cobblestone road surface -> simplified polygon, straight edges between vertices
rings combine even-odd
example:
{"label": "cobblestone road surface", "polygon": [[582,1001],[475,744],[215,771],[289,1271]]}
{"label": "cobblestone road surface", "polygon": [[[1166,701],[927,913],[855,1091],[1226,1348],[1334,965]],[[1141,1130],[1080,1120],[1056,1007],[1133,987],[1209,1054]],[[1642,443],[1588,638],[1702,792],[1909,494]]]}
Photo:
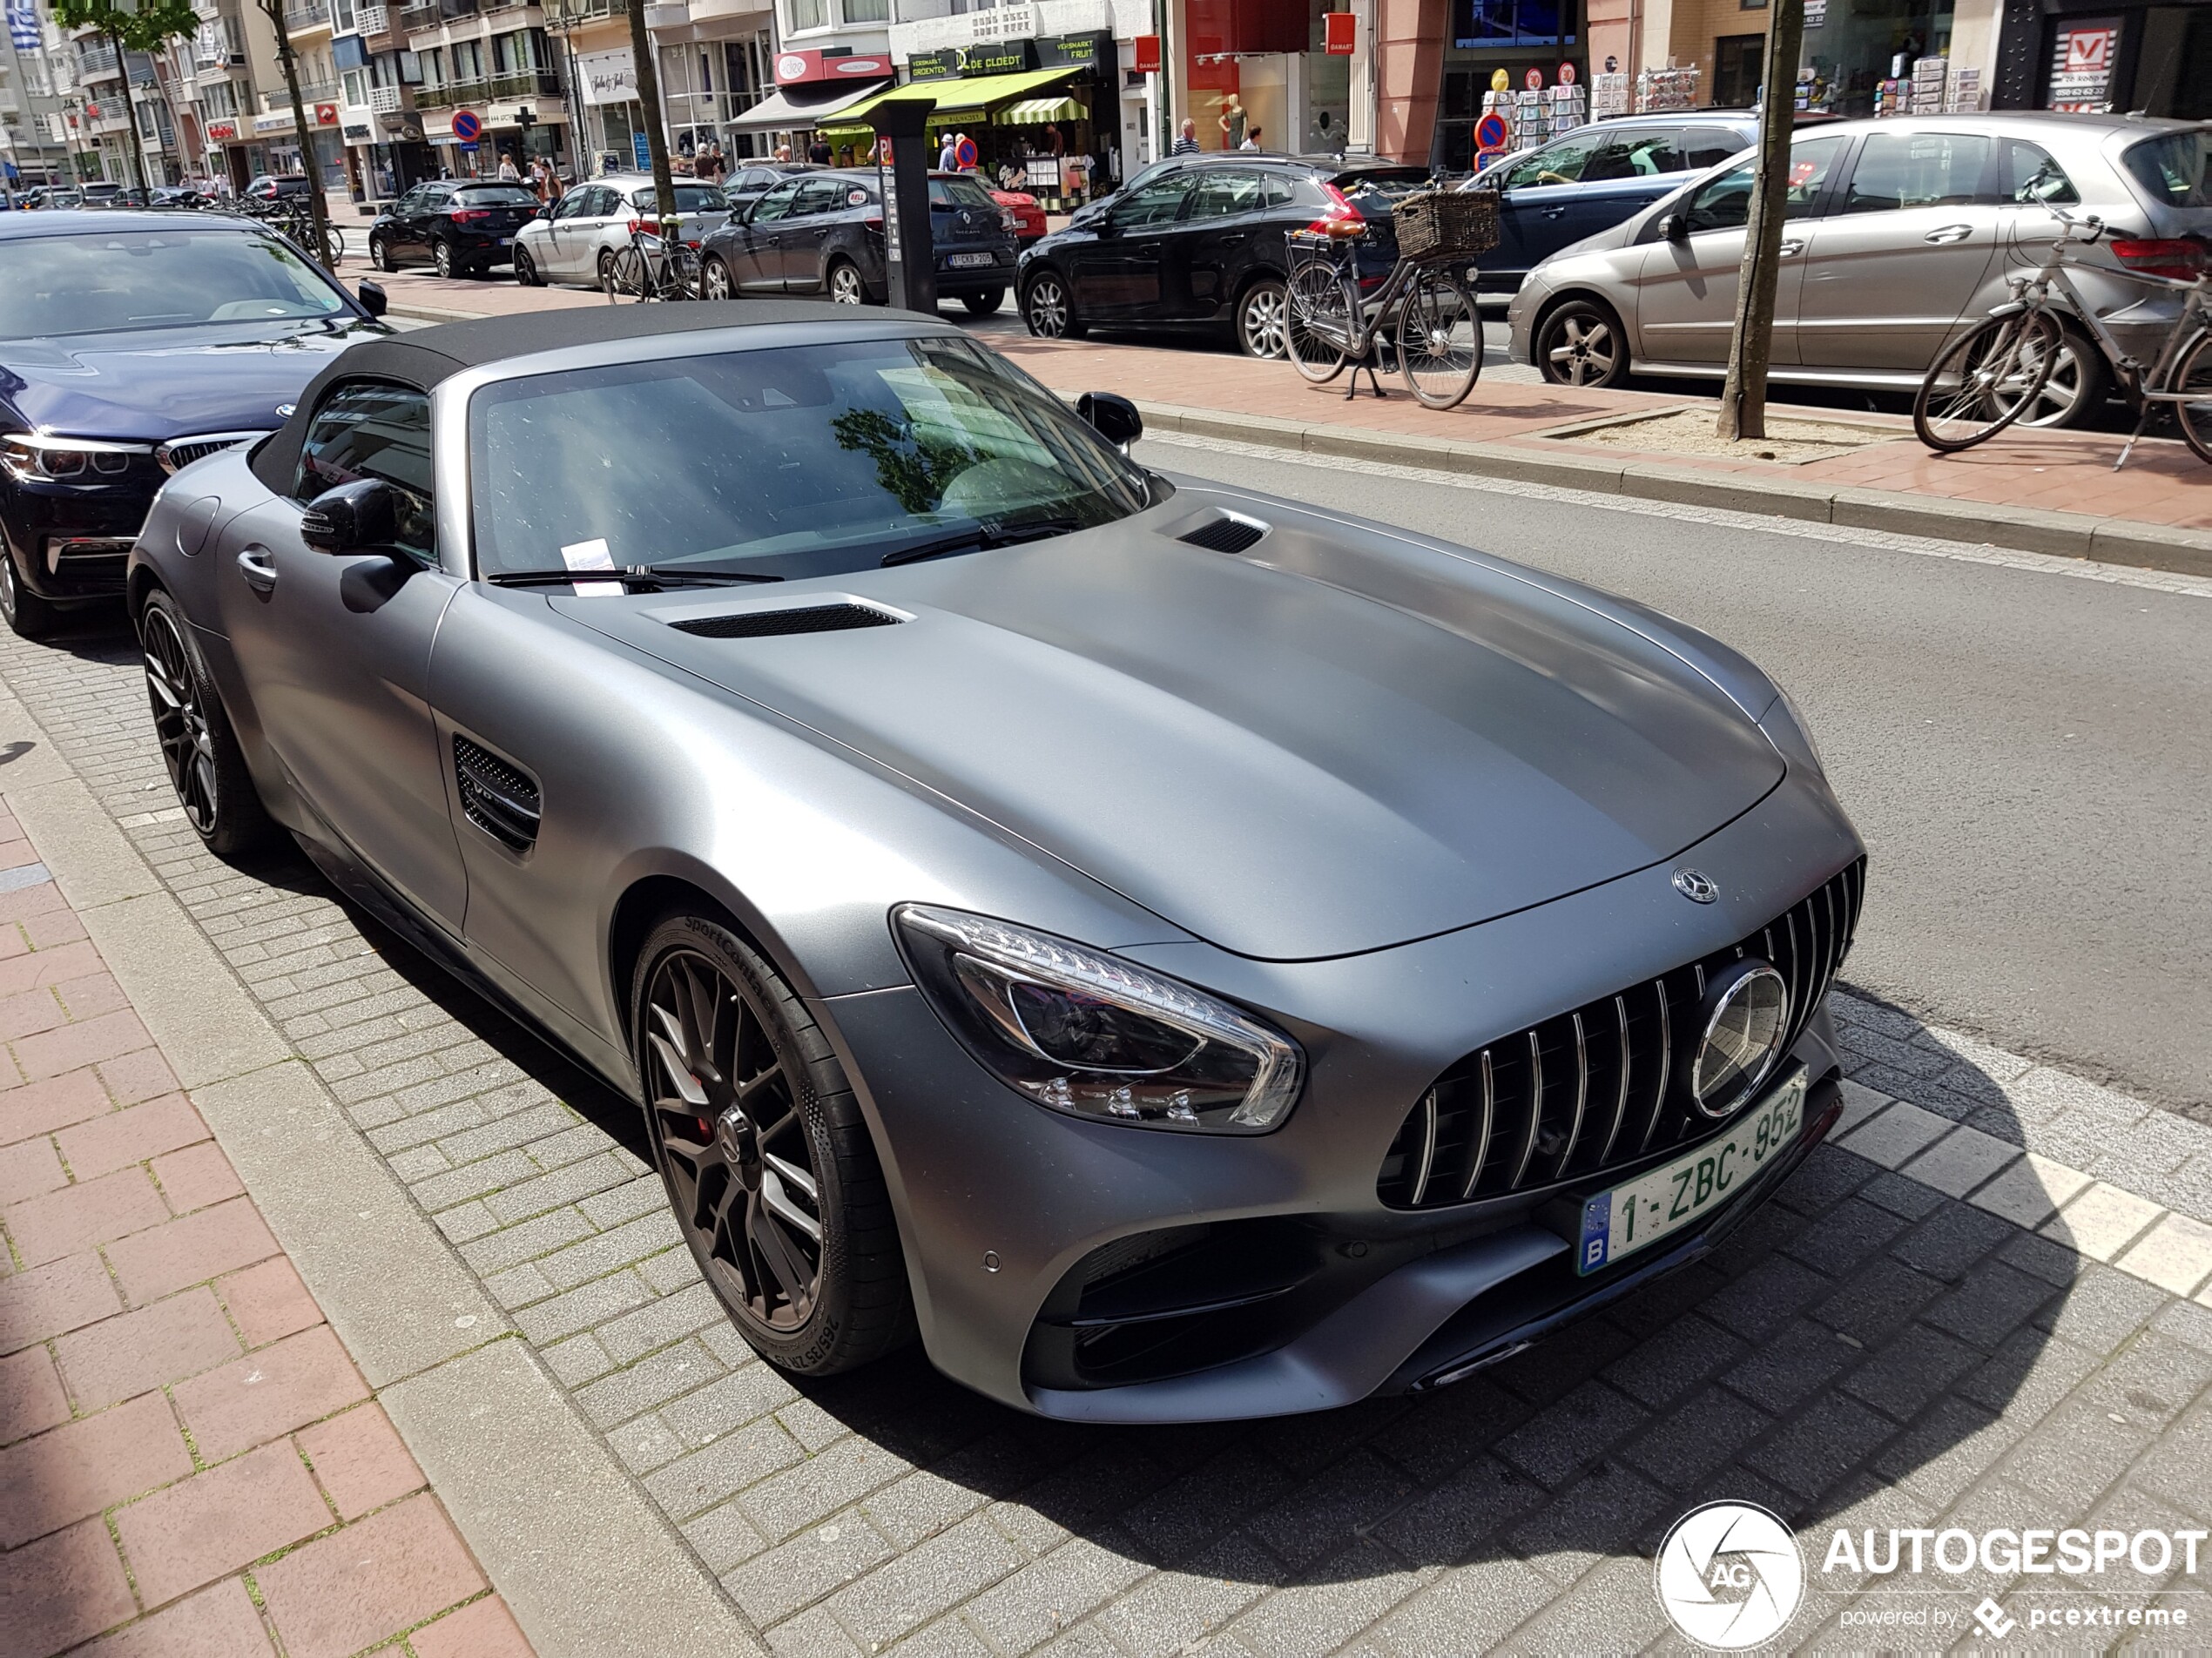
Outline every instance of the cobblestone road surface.
{"label": "cobblestone road surface", "polygon": [[[1663,1531],[1697,1500],[1729,1495],[1763,1502],[1799,1527],[2104,1524],[2182,1527],[2212,1521],[2212,1232],[2196,1225],[2200,1186],[2168,1178],[2179,1214],[2016,1155],[2024,1143],[2082,1167],[2122,1157],[2137,1190],[2159,1195],[2158,1178],[2201,1167],[2212,1133],[2011,1057],[1842,999],[1854,1062],[1865,1078],[1914,1104],[1858,1093],[1851,1127],[1862,1154],[1827,1148],[1711,1261],[1662,1290],[1445,1393],[1252,1425],[1096,1431],[1029,1420],[937,1379],[916,1351],[829,1385],[799,1387],[760,1362],[734,1337],[683,1246],[611,1098],[336,901],[303,862],[242,871],[206,855],[174,809],[152,738],[133,646],[121,631],[91,628],[57,646],[0,638],[0,672],[669,1520],[667,1547],[695,1551],[778,1652],[1069,1653],[1148,1658],[1192,1650],[1264,1658],[1343,1651],[1410,1658],[1493,1648],[1588,1652],[1647,1645],[1667,1637],[1648,1563]],[[1835,1621],[1858,1598],[1816,1592],[1791,1639],[1845,1634]],[[1962,1616],[1987,1585],[1942,1579],[1943,1604]],[[2202,1620],[2212,1605],[2187,1584],[2163,1591]]]}

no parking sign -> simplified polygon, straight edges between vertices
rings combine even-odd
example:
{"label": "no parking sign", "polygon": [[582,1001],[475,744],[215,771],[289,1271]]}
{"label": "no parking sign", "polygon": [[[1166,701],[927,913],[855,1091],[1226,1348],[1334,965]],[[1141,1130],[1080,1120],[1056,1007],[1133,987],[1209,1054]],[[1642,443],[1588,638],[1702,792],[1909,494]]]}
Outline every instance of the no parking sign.
{"label": "no parking sign", "polygon": [[1511,125],[1501,111],[1493,109],[1485,112],[1477,123],[1474,132],[1478,170],[1484,167],[1509,147],[1511,140]]}
{"label": "no parking sign", "polygon": [[455,140],[464,145],[474,145],[481,138],[482,124],[479,117],[471,111],[462,110],[455,112],[451,119],[451,131]]}

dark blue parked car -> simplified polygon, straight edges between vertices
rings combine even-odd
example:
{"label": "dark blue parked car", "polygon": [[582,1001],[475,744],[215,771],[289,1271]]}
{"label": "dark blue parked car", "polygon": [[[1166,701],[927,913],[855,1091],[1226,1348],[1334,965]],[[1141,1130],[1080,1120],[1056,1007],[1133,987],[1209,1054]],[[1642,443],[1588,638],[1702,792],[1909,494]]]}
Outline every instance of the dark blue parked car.
{"label": "dark blue parked car", "polygon": [[1696,173],[1717,165],[1756,142],[1758,119],[1756,111],[1710,110],[1679,115],[1615,118],[1582,126],[1543,145],[1498,161],[1462,186],[1501,191],[1501,246],[1480,259],[1481,289],[1514,292],[1529,270],[1558,251],[1627,219]]}
{"label": "dark blue parked car", "polygon": [[281,239],[246,220],[212,214],[82,210],[10,216],[0,224],[0,613],[18,634],[35,638],[51,629],[59,610],[122,594],[125,561],[155,494],[172,473],[216,450],[264,435],[281,425],[304,387],[336,352],[384,327],[382,292],[366,283],[356,300]]}

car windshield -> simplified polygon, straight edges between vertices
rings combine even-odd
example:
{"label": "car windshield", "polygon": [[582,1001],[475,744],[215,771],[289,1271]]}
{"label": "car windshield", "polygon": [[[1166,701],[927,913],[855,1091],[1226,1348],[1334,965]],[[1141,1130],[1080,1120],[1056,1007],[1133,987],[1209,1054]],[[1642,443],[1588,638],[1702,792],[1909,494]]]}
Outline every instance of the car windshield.
{"label": "car windshield", "polygon": [[509,184],[493,184],[466,186],[456,192],[454,199],[455,206],[472,207],[537,204],[537,198],[531,191],[519,185]]}
{"label": "car windshield", "polygon": [[9,340],[341,315],[349,310],[341,292],[289,245],[273,236],[233,228],[180,228],[17,239],[0,243],[0,339]]}
{"label": "car windshield", "polygon": [[1366,217],[1388,220],[1393,205],[1406,196],[1430,187],[1433,179],[1426,170],[1416,167],[1369,168],[1338,175],[1332,182],[1345,199]]}
{"label": "car windshield", "polygon": [[2155,202],[2175,208],[2212,208],[2212,131],[2199,129],[2172,132],[2136,144],[2127,150],[2121,158],[2128,172]]}
{"label": "car windshield", "polygon": [[933,206],[960,206],[995,208],[996,205],[983,186],[973,179],[963,176],[955,178],[932,178],[929,184],[930,197]]}
{"label": "car windshield", "polygon": [[964,339],[934,337],[765,348],[583,369],[494,383],[471,398],[469,438],[475,549],[481,576],[613,566],[684,567],[795,578],[865,570],[972,531],[980,543],[1099,525],[1140,509],[1149,498],[1143,475],[1053,395],[996,355]]}
{"label": "car windshield", "polygon": [[681,214],[725,211],[730,204],[723,190],[712,185],[677,184],[673,188],[677,210]]}

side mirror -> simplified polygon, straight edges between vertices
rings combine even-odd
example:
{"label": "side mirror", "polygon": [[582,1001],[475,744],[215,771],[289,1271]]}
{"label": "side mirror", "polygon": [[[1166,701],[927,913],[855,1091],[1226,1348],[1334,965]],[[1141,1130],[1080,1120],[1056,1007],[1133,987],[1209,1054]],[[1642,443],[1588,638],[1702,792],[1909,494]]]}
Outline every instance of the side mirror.
{"label": "side mirror", "polygon": [[364,280],[358,285],[357,293],[361,306],[373,317],[381,317],[386,313],[388,303],[387,293],[381,285],[374,281]]}
{"label": "side mirror", "polygon": [[1669,242],[1682,245],[1689,242],[1689,227],[1687,214],[1683,212],[1670,212],[1662,217],[1658,223],[1658,230],[1662,238]]}
{"label": "side mirror", "polygon": [[337,555],[389,545],[396,533],[396,505],[391,486],[379,479],[362,479],[327,490],[307,507],[300,521],[300,535],[309,548]]}
{"label": "side mirror", "polygon": [[1142,437],[1143,428],[1141,414],[1134,403],[1124,396],[1105,392],[1083,393],[1076,402],[1078,416],[1091,425],[1109,442],[1123,448]]}

